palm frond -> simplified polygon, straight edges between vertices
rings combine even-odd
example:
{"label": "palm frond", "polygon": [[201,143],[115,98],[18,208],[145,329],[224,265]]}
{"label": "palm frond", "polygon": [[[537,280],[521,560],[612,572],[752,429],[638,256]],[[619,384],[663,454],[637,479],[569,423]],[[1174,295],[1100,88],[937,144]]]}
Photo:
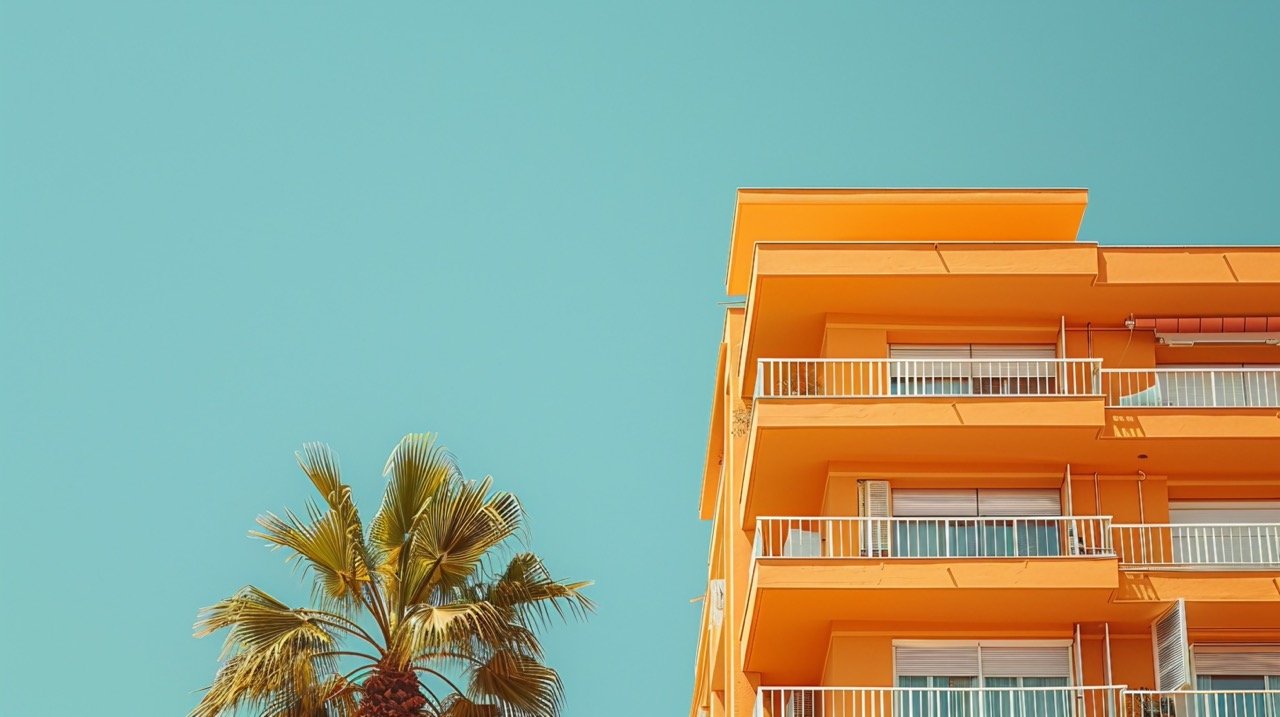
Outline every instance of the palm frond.
{"label": "palm frond", "polygon": [[337,454],[326,444],[313,442],[304,444],[302,450],[294,454],[301,468],[311,481],[329,508],[339,515],[343,524],[353,535],[353,539],[358,545],[366,564],[371,562],[365,551],[363,526],[349,486],[342,482]]}
{"label": "palm frond", "polygon": [[508,651],[503,650],[497,652],[483,665],[473,669],[468,687],[468,698],[497,702],[502,705],[504,714],[514,717],[553,717],[557,715],[563,698],[563,686],[556,671],[531,658]]}
{"label": "palm frond", "polygon": [[314,689],[306,690],[292,690],[277,697],[262,713],[262,717],[356,717],[359,710],[357,697],[360,689],[359,685],[338,674],[333,674],[314,683]]}
{"label": "palm frond", "polygon": [[409,564],[416,569],[402,577],[404,598],[411,604],[425,599],[437,585],[462,586],[470,579],[487,556],[519,531],[523,520],[523,508],[512,494],[500,492],[489,495],[491,479],[487,477],[481,481],[458,481],[440,492],[426,507],[415,523],[410,546]]}
{"label": "palm frond", "polygon": [[349,609],[356,606],[360,599],[361,585],[371,580],[359,536],[350,532],[348,523],[337,510],[323,512],[313,504],[309,504],[307,509],[309,521],[304,521],[288,510],[283,518],[271,513],[259,517],[257,521],[264,530],[250,532],[252,536],[261,538],[277,548],[286,548],[294,552],[289,561],[301,561],[305,567],[315,572],[317,598],[327,599],[331,607]]}
{"label": "palm frond", "polygon": [[415,519],[441,486],[459,477],[459,472],[451,455],[442,446],[437,446],[435,433],[407,434],[391,453],[384,468],[383,476],[390,476],[381,506],[371,526],[371,541],[384,551],[390,552],[401,548],[407,541]]}
{"label": "palm frond", "polygon": [[254,586],[246,586],[233,596],[201,610],[195,628],[195,637],[204,637],[223,629],[230,629],[223,655],[236,651],[280,650],[305,648],[317,652],[329,649],[336,641],[337,637],[333,629],[314,616],[314,611],[295,610]]}
{"label": "palm frond", "polygon": [[323,692],[318,687],[317,674],[335,671],[337,659],[331,654],[338,635],[308,611],[292,609],[264,592],[250,585],[231,597],[203,610],[196,625],[196,636],[201,637],[223,629],[229,629],[224,655],[224,664],[193,713],[192,717],[218,717],[242,706],[270,714],[272,706],[287,702],[314,711],[321,708]]}
{"label": "palm frond", "polygon": [[586,615],[594,610],[594,604],[582,591],[593,583],[586,581],[569,582],[554,579],[542,560],[535,553],[523,552],[513,556],[503,573],[488,587],[485,598],[499,607],[510,609],[514,617],[523,624],[542,627],[548,623],[553,613],[561,619],[572,617],[583,619]]}
{"label": "palm frond", "polygon": [[474,643],[504,644],[503,637],[510,627],[499,610],[488,602],[464,602],[437,606],[426,602],[411,607],[397,629],[387,653],[396,666],[408,667],[420,656],[462,651],[462,654],[472,654]]}
{"label": "palm frond", "polygon": [[498,705],[474,702],[461,694],[452,694],[445,700],[440,713],[440,717],[503,717],[503,712]]}

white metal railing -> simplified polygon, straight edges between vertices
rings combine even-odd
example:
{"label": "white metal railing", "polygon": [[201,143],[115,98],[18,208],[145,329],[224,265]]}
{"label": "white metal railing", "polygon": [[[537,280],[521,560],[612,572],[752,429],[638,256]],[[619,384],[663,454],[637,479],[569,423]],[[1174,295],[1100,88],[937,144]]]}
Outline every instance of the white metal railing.
{"label": "white metal railing", "polygon": [[1122,569],[1138,570],[1149,569],[1211,570],[1226,569],[1280,569],[1280,524],[1113,524],[1114,542]]}
{"label": "white metal railing", "polygon": [[1274,368],[1203,368],[1103,369],[1102,384],[1107,407],[1280,407],[1280,367]]}
{"label": "white metal railing", "polygon": [[981,558],[1008,557],[1012,558],[1089,556],[1114,557],[1110,516],[1042,516],[1036,517],[882,518],[862,517],[761,517],[757,519],[754,556],[758,558]]}
{"label": "white metal railing", "polygon": [[1124,695],[1126,710],[1123,715],[1135,717],[1280,717],[1280,690],[1186,690],[1182,691],[1126,691]]}
{"label": "white metal railing", "polygon": [[[853,687],[762,687],[757,690],[754,717],[1117,717],[1121,716],[1123,686],[1065,687],[896,687],[891,688]],[[1239,717],[1254,717],[1242,713]]]}
{"label": "white metal railing", "polygon": [[1101,393],[1101,359],[1059,359],[759,359],[755,395],[759,398],[963,397],[972,396],[1095,396]]}

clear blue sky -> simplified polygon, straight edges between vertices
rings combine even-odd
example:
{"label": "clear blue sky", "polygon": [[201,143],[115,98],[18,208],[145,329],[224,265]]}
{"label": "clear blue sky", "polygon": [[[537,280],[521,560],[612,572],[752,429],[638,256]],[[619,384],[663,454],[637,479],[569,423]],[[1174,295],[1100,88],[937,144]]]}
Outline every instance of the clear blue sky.
{"label": "clear blue sky", "polygon": [[213,673],[219,643],[189,637],[195,611],[249,581],[292,599],[305,595],[281,559],[244,536],[258,512],[301,506],[309,491],[291,456],[303,440],[331,441],[369,510],[381,489],[380,466],[406,431],[438,430],[469,472],[520,493],[533,516],[534,545],[562,575],[597,579],[598,616],[546,638],[568,687],[568,716],[681,714],[687,709],[699,608],[688,600],[704,590],[707,527],[695,517],[733,201],[736,186],[1077,185],[1093,190],[1083,237],[1107,243],[1280,243],[1280,4],[1157,2],[874,4],[724,3],[531,4],[478,8],[422,2],[0,2],[0,508],[0,715],[182,715]]}

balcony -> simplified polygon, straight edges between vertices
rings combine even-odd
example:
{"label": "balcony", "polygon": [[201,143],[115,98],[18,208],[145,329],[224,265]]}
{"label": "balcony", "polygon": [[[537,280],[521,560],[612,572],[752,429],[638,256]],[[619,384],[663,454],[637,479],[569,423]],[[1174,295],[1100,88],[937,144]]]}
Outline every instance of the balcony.
{"label": "balcony", "polygon": [[1104,516],[1053,516],[988,518],[764,517],[758,519],[755,542],[755,559],[821,559],[844,560],[1029,558],[1096,557],[1113,558],[1111,518]]}
{"label": "balcony", "polygon": [[899,462],[905,454],[920,462],[1029,464],[1042,462],[1045,456],[1091,448],[1107,422],[1100,387],[1099,359],[982,359],[928,360],[906,359],[764,359],[758,365],[742,516],[749,521],[759,514],[796,512],[804,502],[818,502],[829,464],[857,462],[861,465]]}
{"label": "balcony", "polygon": [[1280,408],[1280,368],[1152,368],[1148,369],[1103,369],[1102,374],[1102,388],[1108,408]]}
{"label": "balcony", "polygon": [[1122,694],[1126,709],[1119,714],[1143,717],[1280,717],[1280,690],[1196,690],[1174,691],[1139,691],[1127,690]]}
{"label": "balcony", "polygon": [[1280,570],[1280,524],[1117,524],[1112,527],[1121,569],[1133,571],[1267,571]]}
{"label": "balcony", "polygon": [[760,359],[756,378],[755,398],[851,399],[864,398],[926,398],[1099,396],[1100,390],[1101,359],[959,359],[937,360],[900,359]]}
{"label": "balcony", "polygon": [[[1111,542],[1109,516],[1037,517],[950,518],[768,517],[758,519],[741,635],[741,657],[744,668],[777,683],[801,684],[821,678],[826,645],[834,622],[874,625],[906,620],[944,626],[960,623],[1001,624],[1014,615],[1038,623],[1105,620],[1120,576]],[[1155,607],[1145,604],[1140,609],[1150,613]]]}
{"label": "balcony", "polygon": [[1280,690],[1199,690],[1165,691],[1130,690],[1123,686],[1063,686],[1059,687],[761,687],[758,692],[753,717],[967,717],[1180,717],[1280,717]]}
{"label": "balcony", "polygon": [[[1119,715],[1174,714],[1168,713],[1121,712],[1126,688],[1119,686],[989,687],[762,687],[757,692],[754,717],[950,717],[1115,717]],[[1201,713],[1215,717],[1271,717],[1272,713]],[[1003,678],[1016,682],[1018,678]]]}

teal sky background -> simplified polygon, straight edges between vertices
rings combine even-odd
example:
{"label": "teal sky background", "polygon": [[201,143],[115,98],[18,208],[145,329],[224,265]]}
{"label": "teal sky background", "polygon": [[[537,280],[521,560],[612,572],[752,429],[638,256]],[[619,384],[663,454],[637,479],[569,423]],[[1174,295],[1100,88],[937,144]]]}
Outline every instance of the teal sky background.
{"label": "teal sky background", "polygon": [[548,634],[549,657],[566,679],[568,716],[686,714],[708,547],[696,505],[709,411],[734,190],[738,186],[1086,186],[1092,193],[1082,237],[1106,243],[1280,243],[1280,4],[1155,2],[1001,3],[556,3],[82,2],[0,0],[0,509],[0,715],[183,715],[213,674],[220,642],[190,638],[195,611],[250,582],[295,601],[307,594],[282,559],[245,535],[259,512],[302,506],[310,491],[291,454],[304,440],[330,441],[367,511],[376,505],[385,456],[404,432],[437,430],[468,471],[519,493],[533,516],[533,545],[562,576],[596,579],[597,616]]}

